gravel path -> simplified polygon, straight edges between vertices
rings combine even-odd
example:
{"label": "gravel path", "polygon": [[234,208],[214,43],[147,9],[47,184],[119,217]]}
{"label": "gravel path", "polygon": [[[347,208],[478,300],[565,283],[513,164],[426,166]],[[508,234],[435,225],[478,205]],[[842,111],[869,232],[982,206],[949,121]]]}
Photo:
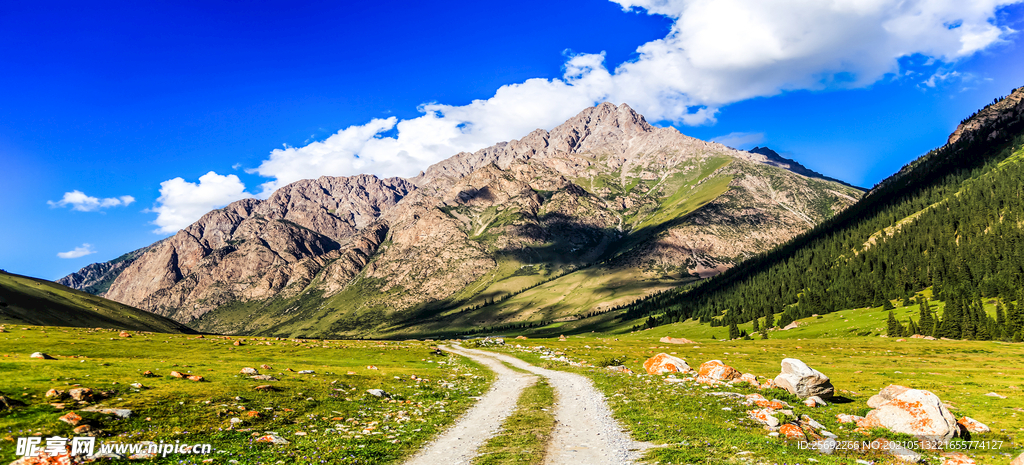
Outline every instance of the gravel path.
{"label": "gravel path", "polygon": [[477,455],[477,451],[485,442],[496,434],[504,421],[514,410],[523,389],[536,382],[536,376],[514,371],[490,356],[492,354],[455,347],[442,347],[443,349],[469,358],[483,365],[497,374],[497,378],[489,389],[474,406],[459,418],[453,426],[428,444],[408,461],[408,465],[446,465],[469,464]]}
{"label": "gravel path", "polygon": [[[547,378],[555,391],[556,400],[553,412],[556,422],[545,456],[545,464],[553,465],[574,464],[603,465],[627,464],[639,459],[643,453],[652,444],[633,441],[614,418],[601,393],[595,388],[590,380],[582,375],[537,367],[512,356],[470,349],[459,348],[450,350],[483,363],[486,358],[492,361],[500,360],[513,366]],[[478,424],[477,429],[496,425]],[[468,415],[456,423],[463,425]]]}

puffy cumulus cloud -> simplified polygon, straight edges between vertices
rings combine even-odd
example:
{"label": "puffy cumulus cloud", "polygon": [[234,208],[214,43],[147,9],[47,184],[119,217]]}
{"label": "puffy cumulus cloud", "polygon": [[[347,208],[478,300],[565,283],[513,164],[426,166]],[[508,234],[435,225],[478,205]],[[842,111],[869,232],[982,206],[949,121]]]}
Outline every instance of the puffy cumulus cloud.
{"label": "puffy cumulus cloud", "polygon": [[[276,150],[254,172],[273,180],[262,185],[261,197],[292,181],[324,175],[352,175],[362,173],[409,176],[460,151],[473,151],[500,141],[521,137],[534,129],[553,127],[588,106],[602,101],[625,102],[652,120],[694,125],[714,123],[718,107],[746,99],[775,95],[788,90],[808,89],[813,90],[863,87],[900,71],[899,58],[917,54],[950,64],[1002,41],[1013,31],[995,23],[996,9],[1022,0],[838,0],[823,2],[816,0],[614,0],[628,10],[640,9],[675,19],[668,36],[639,46],[637,58],[610,71],[605,65],[603,54],[582,54],[569,57],[561,79],[533,79],[499,88],[493,97],[458,107],[436,103],[421,105],[422,116],[407,120],[375,119],[363,125],[346,128],[320,142]],[[384,138],[383,134],[393,129],[397,135]]]}
{"label": "puffy cumulus cloud", "polygon": [[236,175],[221,175],[211,171],[198,178],[198,183],[189,182],[180,177],[161,182],[160,196],[156,201],[158,205],[149,210],[159,215],[152,223],[159,226],[155,233],[173,233],[189,225],[213,209],[221,207],[234,201],[253,196],[245,191],[245,186]]}
{"label": "puffy cumulus cloud", "polygon": [[58,201],[48,201],[47,203],[53,208],[70,206],[73,210],[86,212],[100,210],[98,209],[120,206],[126,206],[136,201],[133,196],[127,195],[114,198],[100,198],[89,196],[78,190],[64,193],[62,199]]}
{"label": "puffy cumulus cloud", "polygon": [[92,254],[96,253],[96,251],[92,249],[92,244],[85,243],[81,246],[76,248],[70,251],[57,253],[57,257],[64,259],[71,259],[78,258]]}
{"label": "puffy cumulus cloud", "polygon": [[[462,151],[474,151],[501,141],[520,137],[538,128],[551,128],[606,97],[611,75],[603,66],[603,54],[588,54],[571,57],[567,62],[562,80],[533,79],[499,88],[493,97],[461,106],[433,103],[420,105],[421,117],[399,121],[395,118],[374,119],[363,125],[348,127],[325,139],[302,147],[289,147],[272,151],[269,158],[251,171],[275,180],[262,185],[261,197],[266,197],[276,189],[291,182],[327,175],[350,175],[369,173],[385,176],[413,176],[431,164]],[[393,137],[382,137],[381,133],[393,130],[398,134]]]}
{"label": "puffy cumulus cloud", "polygon": [[765,139],[764,133],[733,132],[725,135],[712,138],[711,141],[716,142],[731,147],[739,149],[744,149],[762,143]]}

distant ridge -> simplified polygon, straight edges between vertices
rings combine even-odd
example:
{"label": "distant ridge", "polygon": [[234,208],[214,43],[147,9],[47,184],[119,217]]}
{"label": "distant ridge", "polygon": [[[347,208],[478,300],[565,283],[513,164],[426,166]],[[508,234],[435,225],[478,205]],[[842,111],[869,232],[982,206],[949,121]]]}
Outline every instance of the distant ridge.
{"label": "distant ridge", "polygon": [[810,177],[835,182],[867,192],[867,189],[851,184],[841,180],[826,176],[822,174],[807,168],[798,162],[794,160],[783,157],[769,147],[763,147],[757,146],[747,152],[751,153],[764,155],[768,161],[778,166],[799,174]]}

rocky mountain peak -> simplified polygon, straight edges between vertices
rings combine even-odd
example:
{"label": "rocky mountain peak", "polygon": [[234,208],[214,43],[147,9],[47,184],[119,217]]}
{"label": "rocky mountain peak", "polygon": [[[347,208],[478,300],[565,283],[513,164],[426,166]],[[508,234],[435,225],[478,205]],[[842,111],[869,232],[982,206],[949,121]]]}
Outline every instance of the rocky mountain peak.
{"label": "rocky mountain peak", "polygon": [[998,123],[1013,119],[1019,119],[1024,117],[1024,86],[1016,89],[1005,97],[999,99],[979,111],[959,124],[956,130],[949,136],[947,145],[951,145],[965,137],[974,137],[978,135],[992,139],[1000,135],[990,131],[985,135],[985,129]]}

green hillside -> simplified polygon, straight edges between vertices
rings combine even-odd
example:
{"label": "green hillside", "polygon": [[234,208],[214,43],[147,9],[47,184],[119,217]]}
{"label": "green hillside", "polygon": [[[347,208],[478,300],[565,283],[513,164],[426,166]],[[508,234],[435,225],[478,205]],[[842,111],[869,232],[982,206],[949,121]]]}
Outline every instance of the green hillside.
{"label": "green hillside", "polygon": [[[942,310],[915,315],[915,326],[921,319],[937,321],[919,333],[949,338],[1021,340],[1024,312],[1014,302],[1024,302],[1024,163],[1024,121],[1020,88],[1008,100],[1000,99],[965,122],[974,132],[922,157],[880,184],[849,209],[794,240],[687,291],[672,291],[630,305],[623,320],[639,320],[648,327],[693,319],[715,327],[754,322],[786,325],[794,320],[856,308],[881,307],[888,301],[914,305],[912,294],[928,289]],[[729,334],[718,328],[719,338]]]}
{"label": "green hillside", "polygon": [[163,317],[80,291],[69,288],[53,282],[4,272],[0,272],[0,324],[20,324],[75,327],[97,327],[169,333],[195,332],[185,326]]}

